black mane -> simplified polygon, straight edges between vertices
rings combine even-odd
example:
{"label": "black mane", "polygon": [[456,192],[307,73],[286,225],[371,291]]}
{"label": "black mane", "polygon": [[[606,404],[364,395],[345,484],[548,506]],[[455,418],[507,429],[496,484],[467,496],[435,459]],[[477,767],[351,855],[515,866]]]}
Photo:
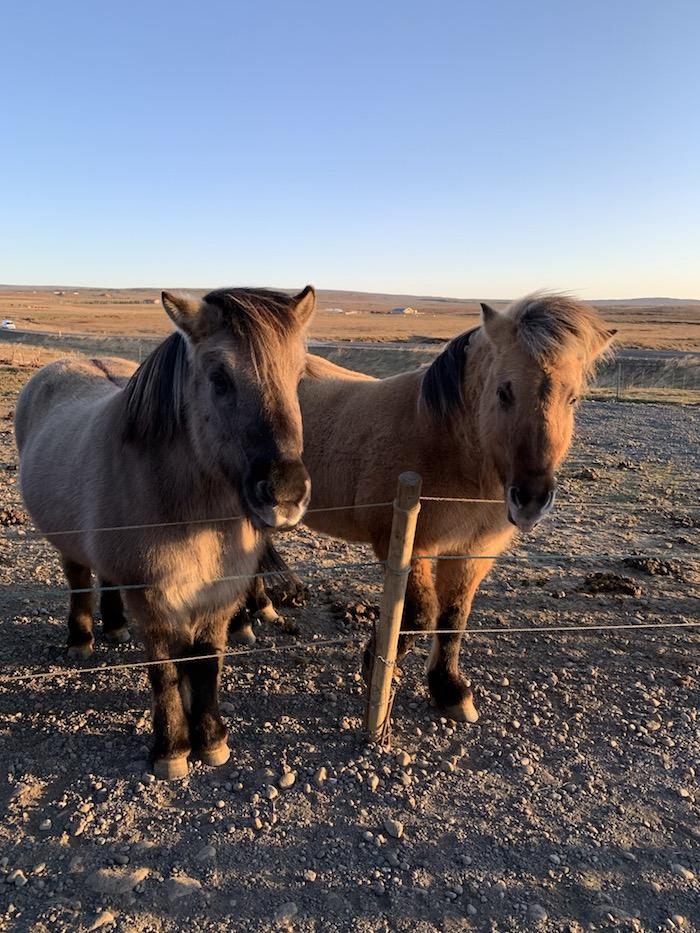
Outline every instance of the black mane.
{"label": "black mane", "polygon": [[467,359],[467,349],[472,336],[478,328],[475,328],[454,338],[428,367],[423,376],[421,387],[421,398],[431,412],[440,418],[445,418],[463,408],[463,396],[462,392],[464,372]]}
{"label": "black mane", "polygon": [[177,331],[160,344],[142,363],[124,388],[125,400],[125,439],[137,442],[149,439],[172,439],[184,425],[185,394],[184,390],[188,364],[185,338]]}

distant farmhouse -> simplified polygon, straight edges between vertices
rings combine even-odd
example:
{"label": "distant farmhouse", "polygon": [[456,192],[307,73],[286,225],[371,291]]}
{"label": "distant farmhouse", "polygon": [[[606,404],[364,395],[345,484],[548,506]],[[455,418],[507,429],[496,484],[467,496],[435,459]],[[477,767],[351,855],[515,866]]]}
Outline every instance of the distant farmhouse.
{"label": "distant farmhouse", "polygon": [[417,309],[410,307],[396,307],[391,310],[390,314],[414,315],[418,315],[419,313]]}

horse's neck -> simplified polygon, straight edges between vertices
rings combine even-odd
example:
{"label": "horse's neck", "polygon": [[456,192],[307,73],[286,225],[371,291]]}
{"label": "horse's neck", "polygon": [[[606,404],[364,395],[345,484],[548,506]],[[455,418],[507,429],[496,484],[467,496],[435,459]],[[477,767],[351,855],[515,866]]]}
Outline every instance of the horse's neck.
{"label": "horse's neck", "polygon": [[[144,488],[150,489],[157,499],[157,507],[164,521],[177,521],[187,518],[215,518],[240,513],[241,507],[238,489],[222,476],[215,476],[205,470],[187,429],[184,425],[175,438],[170,439],[156,438],[138,444],[138,453],[133,463],[144,475]],[[124,398],[121,392],[110,403],[114,427],[113,442],[121,450],[124,419]]]}
{"label": "horse's neck", "polygon": [[453,494],[456,488],[486,496],[495,495],[502,493],[501,485],[494,468],[481,443],[479,420],[479,409],[486,371],[489,363],[488,352],[478,345],[470,348],[464,382],[463,405],[444,421],[419,404],[416,438],[420,442],[424,490],[434,489],[436,494]]}

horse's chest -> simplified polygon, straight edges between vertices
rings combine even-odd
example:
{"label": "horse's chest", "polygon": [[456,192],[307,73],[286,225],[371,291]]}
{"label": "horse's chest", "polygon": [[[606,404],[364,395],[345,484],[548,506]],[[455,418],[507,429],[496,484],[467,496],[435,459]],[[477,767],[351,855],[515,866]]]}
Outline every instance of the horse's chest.
{"label": "horse's chest", "polygon": [[215,532],[204,530],[189,537],[186,541],[174,546],[164,562],[166,570],[164,584],[173,610],[191,614],[230,606],[247,590],[251,575],[256,572],[258,560],[258,547],[256,535],[240,530],[236,532],[227,528],[226,532]]}

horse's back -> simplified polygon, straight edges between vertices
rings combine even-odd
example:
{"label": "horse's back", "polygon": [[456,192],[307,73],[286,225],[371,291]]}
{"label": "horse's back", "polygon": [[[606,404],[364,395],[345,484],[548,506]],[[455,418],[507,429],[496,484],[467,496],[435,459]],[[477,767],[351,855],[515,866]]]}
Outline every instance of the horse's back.
{"label": "horse's back", "polygon": [[[20,392],[15,413],[15,432],[18,449],[21,455],[30,438],[56,419],[83,419],[92,403],[115,393],[120,387],[121,374],[126,372],[125,368],[116,364],[134,365],[126,361],[109,360],[115,367],[116,378],[111,378],[108,371],[95,361],[81,358],[63,358],[44,366],[28,382]],[[57,420],[55,428],[60,429]]]}
{"label": "horse's back", "polygon": [[330,361],[323,357],[313,354],[307,354],[306,359],[306,367],[305,374],[307,378],[322,380],[337,379],[342,380],[375,381],[373,377],[366,374],[349,369],[343,367]]}

